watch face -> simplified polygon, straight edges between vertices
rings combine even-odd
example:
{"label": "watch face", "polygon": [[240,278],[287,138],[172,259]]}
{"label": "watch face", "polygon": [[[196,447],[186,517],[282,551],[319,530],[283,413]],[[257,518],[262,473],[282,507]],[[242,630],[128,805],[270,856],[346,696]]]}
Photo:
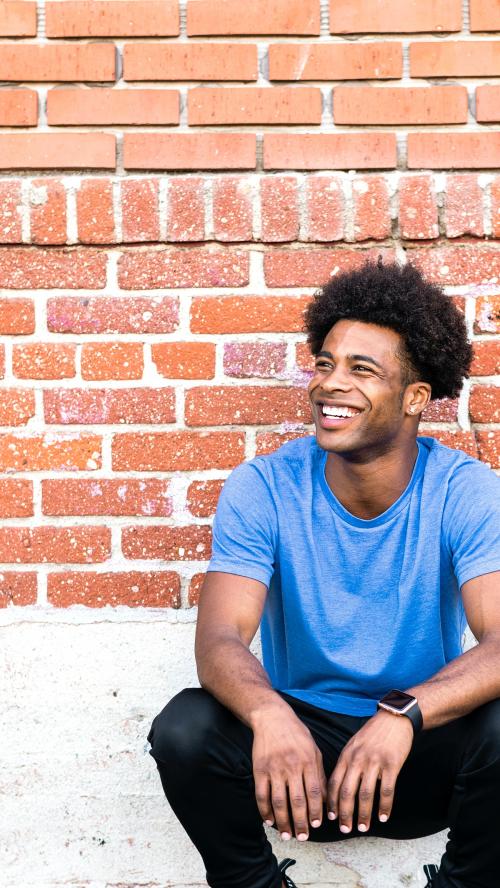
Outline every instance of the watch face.
{"label": "watch face", "polygon": [[413,696],[398,690],[391,690],[382,698],[382,702],[396,709],[401,710],[405,708],[410,703],[415,699]]}

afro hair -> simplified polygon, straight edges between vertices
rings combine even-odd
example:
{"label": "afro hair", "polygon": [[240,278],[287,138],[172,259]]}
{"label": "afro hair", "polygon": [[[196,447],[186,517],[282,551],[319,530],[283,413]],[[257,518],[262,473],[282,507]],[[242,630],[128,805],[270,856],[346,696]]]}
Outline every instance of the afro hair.
{"label": "afro hair", "polygon": [[468,340],[464,317],[440,287],[425,280],[420,271],[410,264],[401,266],[396,263],[383,264],[380,258],[378,263],[368,262],[358,269],[342,273],[333,278],[314,295],[305,312],[305,328],[308,344],[313,355],[319,352],[328,333],[339,320],[348,318],[392,329],[401,335],[406,351],[401,355],[405,385],[412,381],[421,380],[431,385],[431,399],[452,398],[459,394],[464,378],[468,377],[472,358],[472,347]]}

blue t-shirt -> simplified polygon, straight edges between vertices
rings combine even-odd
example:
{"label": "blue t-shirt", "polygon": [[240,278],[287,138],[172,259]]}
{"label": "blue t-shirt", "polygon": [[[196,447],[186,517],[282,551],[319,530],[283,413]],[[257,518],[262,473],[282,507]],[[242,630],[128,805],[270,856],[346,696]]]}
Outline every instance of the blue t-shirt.
{"label": "blue t-shirt", "polygon": [[429,437],[418,437],[418,455],[409,484],[396,502],[382,514],[368,521],[354,516],[343,507],[324,478],[327,452],[318,446],[314,436],[287,443],[273,454],[257,457],[235,468],[225,483],[215,516],[213,553],[208,570],[232,573],[258,580],[269,586],[261,624],[263,664],[273,687],[326,710],[361,716],[374,714],[377,700],[391,688],[405,689],[428,679],[461,653],[466,620],[460,593],[461,586],[474,577],[500,569],[500,479],[484,464]]}

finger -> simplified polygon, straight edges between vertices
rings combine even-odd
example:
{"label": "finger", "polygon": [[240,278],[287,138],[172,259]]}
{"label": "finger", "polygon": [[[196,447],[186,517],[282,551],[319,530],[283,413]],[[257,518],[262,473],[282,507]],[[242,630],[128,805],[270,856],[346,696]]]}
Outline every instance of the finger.
{"label": "finger", "polygon": [[363,775],[359,789],[358,798],[358,816],[357,829],[362,832],[366,832],[369,828],[372,814],[374,796],[378,775],[381,770],[377,767],[372,769]]}
{"label": "finger", "polygon": [[271,801],[274,818],[276,822],[276,826],[280,833],[282,838],[289,839],[292,837],[292,832],[289,813],[287,787],[284,779],[279,778],[272,781],[271,788]]}
{"label": "finger", "polygon": [[339,789],[339,805],[338,810],[339,826],[341,833],[347,833],[351,831],[355,800],[362,774],[359,770],[355,770],[352,764],[351,767],[346,774],[342,783]]}
{"label": "finger", "polygon": [[323,813],[323,804],[327,794],[326,780],[322,762],[317,768],[306,769],[304,772],[304,782],[306,794],[309,822],[314,827],[318,827],[321,825]]}
{"label": "finger", "polygon": [[266,825],[271,826],[274,822],[274,816],[271,803],[271,790],[269,778],[267,775],[262,774],[258,776],[254,775],[255,787],[255,795],[258,808],[263,821]]}
{"label": "finger", "polygon": [[391,813],[394,799],[394,795],[397,772],[393,769],[386,768],[382,771],[380,792],[379,815],[379,820],[383,822],[387,821]]}
{"label": "finger", "polygon": [[289,778],[288,785],[288,789],[292,814],[294,833],[296,837],[299,841],[305,841],[308,837],[309,833],[308,818],[308,809],[306,795],[302,776],[300,773],[297,777]]}
{"label": "finger", "polygon": [[331,820],[337,819],[338,815],[338,805],[339,789],[347,769],[347,766],[340,758],[336,766],[330,776],[327,789],[327,804],[328,818]]}

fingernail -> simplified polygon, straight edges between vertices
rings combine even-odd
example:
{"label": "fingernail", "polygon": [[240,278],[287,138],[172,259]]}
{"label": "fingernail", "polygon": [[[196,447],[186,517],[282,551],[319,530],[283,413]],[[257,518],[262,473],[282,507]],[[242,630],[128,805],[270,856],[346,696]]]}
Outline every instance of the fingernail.
{"label": "fingernail", "polygon": [[337,815],[336,814],[335,812],[331,811],[329,811],[328,814],[328,818],[331,820],[335,820]]}
{"label": "fingernail", "polygon": [[340,827],[340,831],[344,833],[346,833],[350,832],[350,827],[346,825],[341,825]]}
{"label": "fingernail", "polygon": [[308,837],[307,834],[303,833],[299,834],[298,834],[297,838],[299,841],[303,841],[307,840]]}
{"label": "fingernail", "polygon": [[281,834],[281,838],[286,841],[287,839],[288,841],[291,837],[290,833],[284,832],[282,833]]}
{"label": "fingernail", "polygon": [[380,821],[385,822],[388,820],[388,815],[384,814],[381,814],[379,817]]}
{"label": "fingernail", "polygon": [[358,826],[358,830],[362,832],[368,831],[367,830],[367,826],[364,824],[359,824]]}
{"label": "fingernail", "polygon": [[266,820],[265,819],[264,824],[268,826],[272,826],[273,825],[273,821],[271,820]]}
{"label": "fingernail", "polygon": [[317,819],[312,821],[312,826],[314,827],[318,827],[321,825],[321,821]]}

